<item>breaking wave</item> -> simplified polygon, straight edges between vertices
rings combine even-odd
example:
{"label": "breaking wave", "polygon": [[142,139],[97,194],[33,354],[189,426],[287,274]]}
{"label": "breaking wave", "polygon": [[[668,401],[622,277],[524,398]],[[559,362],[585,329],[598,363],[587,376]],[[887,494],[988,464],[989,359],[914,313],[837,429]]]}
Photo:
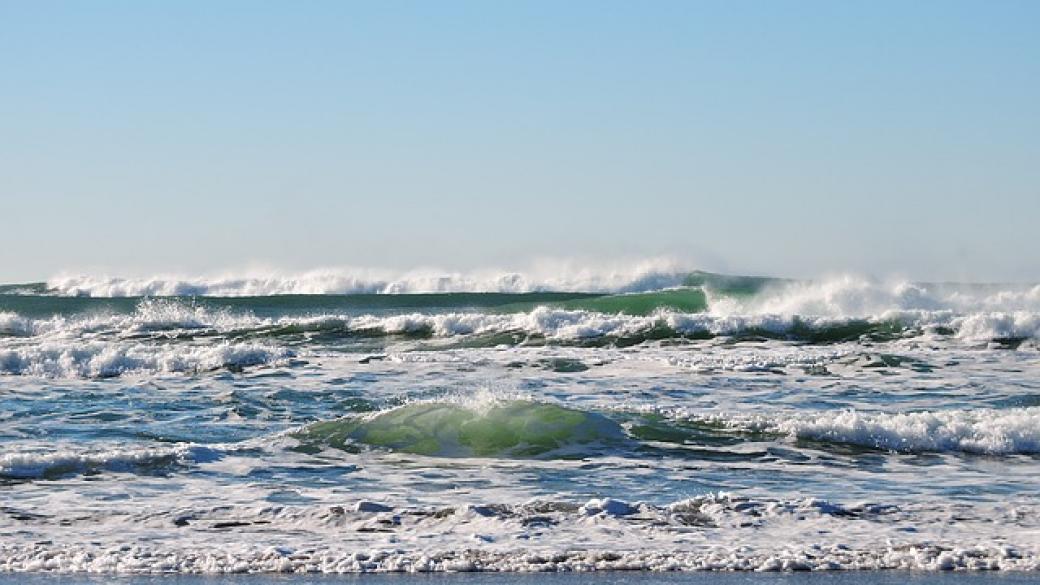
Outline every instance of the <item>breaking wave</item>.
{"label": "breaking wave", "polygon": [[126,472],[157,471],[173,466],[211,461],[220,458],[224,452],[220,447],[181,443],[165,446],[143,447],[116,447],[106,450],[95,448],[90,450],[74,447],[51,446],[43,450],[0,453],[0,478],[25,480],[30,479],[50,479],[69,475],[92,474],[103,472]]}
{"label": "breaking wave", "polygon": [[[0,295],[0,374],[64,377],[111,377],[136,372],[192,373],[223,368],[235,369],[284,361],[301,351],[336,349],[380,350],[398,342],[423,342],[421,349],[526,345],[630,346],[646,342],[719,338],[762,338],[824,344],[843,342],[881,342],[912,338],[974,346],[1032,347],[1040,336],[1040,286],[988,285],[931,285],[902,282],[888,283],[851,276],[813,283],[685,272],[680,286],[660,290],[654,287],[680,282],[641,275],[640,288],[655,288],[652,292],[613,294],[587,293],[474,293],[182,299],[178,298],[75,298],[50,296]],[[126,289],[127,294],[178,292]],[[231,289],[198,291],[228,293]]]}
{"label": "breaking wave", "polygon": [[50,278],[46,284],[46,290],[58,295],[99,297],[150,296],[209,296],[220,297],[285,295],[458,293],[470,292],[522,293],[540,291],[569,291],[610,293],[649,291],[682,285],[692,270],[668,260],[651,260],[618,267],[588,268],[568,263],[548,263],[524,272],[488,270],[467,273],[423,270],[401,272],[356,268],[316,270],[292,274],[273,273],[208,277],[160,276],[132,278],[67,275]]}
{"label": "breaking wave", "polygon": [[464,404],[435,402],[415,403],[369,415],[353,416],[334,421],[315,423],[297,434],[307,449],[326,445],[349,450],[356,449],[355,445],[364,445],[408,453],[445,457],[495,456],[500,457],[538,456],[553,452],[564,456],[568,449],[588,444],[617,442],[625,436],[619,424],[601,414],[566,408],[558,405],[521,400],[514,400],[477,406]]}
{"label": "breaking wave", "polygon": [[819,444],[846,445],[902,453],[951,452],[991,455],[1040,454],[1040,407],[1001,409],[960,409],[928,412],[878,413],[851,410],[823,413],[792,412],[782,416],[770,415],[751,416],[697,415],[688,417],[673,415],[678,420],[723,432],[749,433],[754,436],[786,436],[794,440],[804,440]]}
{"label": "breaking wave", "polygon": [[1001,410],[983,409],[889,414],[846,411],[804,418],[794,417],[771,426],[776,430],[784,432],[801,439],[847,444],[900,452],[938,452],[951,451],[991,455],[1028,454],[1040,453],[1040,407]]}
{"label": "breaking wave", "polygon": [[198,346],[159,345],[142,343],[84,342],[64,342],[58,341],[0,350],[0,374],[63,378],[105,378],[133,374],[150,374],[165,373],[194,374],[222,369],[238,370],[245,367],[280,363],[294,357],[291,350],[254,343],[235,343],[223,342],[212,345]]}
{"label": "breaking wave", "polygon": [[977,342],[1000,340],[1020,341],[1040,335],[1040,311],[994,311],[963,313],[950,310],[889,310],[860,316],[831,310],[830,314],[755,312],[754,307],[744,307],[745,313],[711,305],[694,312],[704,295],[695,290],[679,289],[671,292],[612,296],[545,303],[514,303],[482,309],[437,311],[330,312],[261,317],[248,310],[236,310],[175,300],[142,299],[130,313],[91,313],[32,318],[11,312],[0,312],[0,338],[31,338],[38,341],[109,337],[121,339],[202,339],[215,336],[221,338],[274,338],[312,333],[344,337],[407,336],[417,338],[445,338],[486,335],[493,343],[514,343],[544,340],[559,342],[616,342],[630,344],[654,339],[683,338],[701,339],[722,336],[751,336],[819,342],[855,340],[865,335],[877,340],[923,335]]}
{"label": "breaking wave", "polygon": [[864,448],[905,453],[946,452],[993,455],[1040,454],[1040,407],[900,413],[870,413],[851,410],[834,413],[797,412],[753,417],[716,415],[687,416],[622,410],[583,410],[525,399],[479,398],[475,400],[421,401],[371,413],[355,414],[336,420],[313,423],[295,433],[303,451],[316,452],[328,446],[354,452],[363,447],[440,457],[561,457],[584,456],[595,450],[623,453],[675,445],[694,449],[694,457],[749,442],[803,440],[824,445],[850,445]]}

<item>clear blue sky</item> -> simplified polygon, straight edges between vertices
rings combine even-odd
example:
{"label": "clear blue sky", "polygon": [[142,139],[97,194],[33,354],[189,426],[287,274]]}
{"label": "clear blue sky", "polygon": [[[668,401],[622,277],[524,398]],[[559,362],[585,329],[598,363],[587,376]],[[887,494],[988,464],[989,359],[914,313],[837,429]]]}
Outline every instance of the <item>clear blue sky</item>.
{"label": "clear blue sky", "polygon": [[669,256],[717,270],[799,276],[845,271],[941,278],[1040,280],[1040,1],[765,2],[489,2],[306,2],[0,1],[0,282],[38,280],[63,270],[125,274],[215,271],[259,263],[289,269],[350,265],[403,268],[434,265],[450,269],[523,265],[530,257],[595,258]]}

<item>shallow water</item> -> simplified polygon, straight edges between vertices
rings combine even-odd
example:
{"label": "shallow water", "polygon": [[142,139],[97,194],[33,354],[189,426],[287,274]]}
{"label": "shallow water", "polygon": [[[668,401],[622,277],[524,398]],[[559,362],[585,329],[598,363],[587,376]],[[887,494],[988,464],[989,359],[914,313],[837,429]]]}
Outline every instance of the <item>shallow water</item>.
{"label": "shallow water", "polygon": [[186,576],[182,575],[140,576],[70,576],[30,575],[0,576],[0,584],[8,582],[30,585],[52,583],[58,578],[71,585],[92,585],[96,583],[114,583],[124,585],[325,585],[333,583],[356,583],[368,585],[446,585],[484,583],[512,585],[534,585],[544,583],[564,585],[874,585],[974,585],[984,583],[1012,584],[1033,582],[1033,575],[1020,573],[931,573],[891,571],[886,572],[786,573],[666,573],[616,572],[584,573],[496,573],[474,573],[399,575],[372,574],[347,576],[279,575]]}
{"label": "shallow water", "polygon": [[1040,566],[1040,396],[1040,286],[885,283],[850,278],[812,283],[697,275],[607,281],[622,295],[595,287],[487,293],[471,279],[438,282],[477,290],[423,294],[348,294],[142,298],[117,295],[143,292],[287,292],[244,281],[209,283],[80,281],[6,287],[0,307],[0,570],[186,573],[652,569],[1035,569]]}

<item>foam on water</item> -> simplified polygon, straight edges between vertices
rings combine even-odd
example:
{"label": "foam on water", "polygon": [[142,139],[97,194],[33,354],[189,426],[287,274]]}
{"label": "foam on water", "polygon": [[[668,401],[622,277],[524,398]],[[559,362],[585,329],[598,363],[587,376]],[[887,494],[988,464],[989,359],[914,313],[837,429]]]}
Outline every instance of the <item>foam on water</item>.
{"label": "foam on water", "polygon": [[[793,413],[733,417],[721,415],[643,419],[625,411],[584,411],[526,400],[507,400],[481,407],[449,402],[417,402],[387,410],[310,425],[296,435],[311,449],[329,446],[355,451],[364,445],[396,451],[443,457],[489,456],[494,457],[538,456],[553,453],[566,456],[589,451],[581,447],[593,443],[608,451],[622,447],[626,439],[665,441],[694,446],[701,440],[759,441],[774,435],[832,444],[911,453],[948,451],[992,455],[1040,454],[1040,407],[960,410],[906,413],[873,413],[850,410],[822,413]],[[624,432],[621,421],[631,430]]]}
{"label": "foam on water", "polygon": [[166,446],[129,448],[114,446],[107,449],[95,448],[87,450],[76,446],[49,445],[29,451],[7,452],[0,454],[0,478],[24,479],[54,478],[71,474],[96,473],[103,471],[117,472],[132,471],[144,468],[153,469],[165,466],[212,460],[220,456],[219,448],[187,444],[177,444]]}
{"label": "foam on water", "polygon": [[148,375],[172,373],[195,374],[226,368],[233,370],[251,366],[283,363],[295,355],[291,350],[255,343],[236,343],[224,342],[204,346],[159,345],[133,342],[69,341],[49,341],[37,344],[6,349],[0,348],[0,374],[62,378],[105,378],[131,374]]}
{"label": "foam on water", "polygon": [[626,265],[591,268],[577,266],[572,262],[547,261],[522,272],[502,270],[482,270],[466,273],[435,270],[399,271],[359,268],[324,269],[292,274],[271,272],[256,274],[207,277],[189,277],[170,275],[134,278],[106,277],[83,275],[61,275],[47,280],[47,288],[60,295],[104,297],[139,296],[253,296],[299,294],[391,294],[414,293],[499,292],[516,293],[538,291],[633,292],[657,290],[682,284],[691,270],[672,260],[659,259],[633,262]]}
{"label": "foam on water", "polygon": [[712,312],[716,314],[767,314],[842,317],[882,315],[890,311],[920,311],[927,312],[952,311],[960,313],[991,312],[1040,311],[1040,285],[967,285],[916,283],[904,280],[887,281],[852,275],[846,275],[815,281],[772,281],[755,294],[737,297],[716,294],[711,297]]}
{"label": "foam on water", "polygon": [[[981,345],[994,341],[1040,339],[1040,313],[996,313],[957,315],[947,311],[891,313],[869,318],[806,317],[795,315],[720,315],[659,310],[647,315],[612,314],[541,306],[525,312],[511,313],[466,312],[258,317],[250,313],[211,309],[175,301],[142,301],[133,313],[93,314],[32,319],[8,312],[0,315],[6,338],[0,337],[0,374],[64,377],[107,377],[135,373],[189,373],[281,363],[294,356],[323,351],[320,344],[296,347],[313,335],[326,343],[369,348],[372,340],[384,346],[406,339],[443,339],[475,344],[629,345],[660,340],[693,340],[720,337],[768,336],[774,338],[831,343],[862,338],[910,339],[918,337],[931,343]],[[698,368],[766,367],[793,363],[783,348],[769,356],[747,357],[739,347],[730,352],[668,356],[670,363]],[[822,348],[800,353],[832,354],[848,350]]]}
{"label": "foam on water", "polygon": [[[690,273],[663,264],[638,268],[453,274],[346,271],[225,278],[55,279],[48,285],[0,287],[0,457],[0,571],[147,573],[453,571],[948,569],[1040,570],[1040,288],[1035,286],[930,284],[845,277],[810,282]],[[627,292],[399,295],[411,291],[533,291]],[[119,298],[142,295],[228,295],[236,298]],[[319,296],[269,296],[280,293],[325,293]]]}
{"label": "foam on water", "polygon": [[15,313],[7,311],[0,311],[0,337],[5,336],[24,336],[32,334],[32,321]]}
{"label": "foam on water", "polygon": [[957,451],[992,455],[1040,453],[1040,407],[999,410],[984,409],[907,413],[863,413],[852,411],[822,414],[809,417],[795,417],[773,424],[772,428],[800,438],[857,445],[874,448],[906,452],[941,451]]}
{"label": "foam on water", "polygon": [[[47,539],[32,544],[0,543],[0,570],[109,573],[318,573],[516,571],[532,572],[628,570],[675,571],[751,571],[885,569],[934,570],[1035,570],[1040,567],[1040,545],[1007,543],[1000,535],[1000,525],[1035,529],[1035,507],[1021,504],[990,508],[979,517],[962,508],[920,504],[900,507],[868,502],[842,503],[809,498],[787,499],[755,498],[715,493],[661,505],[598,497],[582,503],[564,500],[535,500],[516,505],[481,503],[430,509],[354,500],[331,506],[227,506],[179,509],[165,517],[152,510],[105,518],[95,517],[92,542],[64,546]],[[164,524],[178,527],[166,538],[123,544],[112,536],[129,526],[160,527]],[[24,516],[42,536],[58,535],[64,518]],[[822,544],[812,534],[843,534],[837,542]],[[960,515],[961,531],[944,526],[949,515]],[[645,542],[653,547],[633,546]]]}
{"label": "foam on water", "polygon": [[[957,452],[993,455],[1040,454],[1040,407],[993,409],[984,408],[902,413],[864,412],[849,409],[835,412],[769,414],[732,416],[721,414],[689,417],[689,420],[738,432],[769,433],[824,443],[852,445],[874,449],[911,453],[934,452]],[[683,421],[684,416],[680,410],[668,415]]]}
{"label": "foam on water", "polygon": [[720,336],[750,334],[801,337],[833,331],[838,335],[854,335],[876,331],[913,335],[948,330],[957,338],[973,342],[999,339],[1036,337],[1040,329],[1040,312],[982,313],[959,314],[948,311],[886,311],[879,314],[842,317],[777,313],[741,314],[709,312],[689,313],[661,308],[645,316],[540,306],[528,311],[508,313],[455,311],[433,313],[415,312],[400,314],[323,314],[308,316],[258,317],[247,311],[216,310],[175,301],[145,300],[130,314],[91,314],[77,317],[57,316],[41,319],[32,319],[8,312],[0,314],[0,332],[10,337],[47,337],[74,338],[106,332],[126,337],[150,333],[182,334],[195,337],[208,330],[217,333],[271,333],[341,330],[346,333],[423,335],[441,337],[513,332],[555,339],[625,338],[653,333],[657,336]]}

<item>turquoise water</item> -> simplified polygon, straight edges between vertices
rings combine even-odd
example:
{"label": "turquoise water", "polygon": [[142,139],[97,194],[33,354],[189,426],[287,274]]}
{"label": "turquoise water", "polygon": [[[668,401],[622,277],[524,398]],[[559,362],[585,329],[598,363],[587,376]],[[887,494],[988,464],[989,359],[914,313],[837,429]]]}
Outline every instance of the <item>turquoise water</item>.
{"label": "turquoise water", "polygon": [[0,297],[0,559],[0,571],[124,574],[306,571],[314,573],[473,571],[912,569],[1036,569],[1040,564],[1040,346],[1040,286],[880,282],[852,276],[817,282],[683,273],[543,284],[522,276],[370,282],[347,278],[194,281],[85,279],[3,287]]}

